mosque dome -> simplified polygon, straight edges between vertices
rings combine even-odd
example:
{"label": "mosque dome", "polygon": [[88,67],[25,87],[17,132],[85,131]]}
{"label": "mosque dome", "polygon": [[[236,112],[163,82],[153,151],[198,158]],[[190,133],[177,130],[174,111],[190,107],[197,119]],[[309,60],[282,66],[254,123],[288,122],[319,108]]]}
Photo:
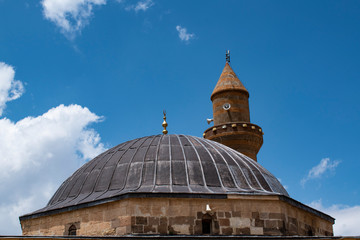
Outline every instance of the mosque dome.
{"label": "mosque dome", "polygon": [[210,140],[192,136],[170,134],[172,135],[159,135],[144,137],[129,141],[109,149],[81,167],[60,186],[45,208],[38,210],[36,213],[82,205],[94,205],[105,202],[117,200],[125,197],[138,196],[142,194],[161,194],[179,196],[197,196],[233,194],[271,195],[275,194],[288,196],[287,192],[277,179],[268,171],[259,164],[246,156],[226,146]]}
{"label": "mosque dome", "polygon": [[119,236],[143,234],[158,235],[225,235],[314,236],[332,236],[334,219],[291,198],[278,179],[257,162],[257,155],[263,143],[263,129],[250,122],[249,93],[231,68],[229,51],[227,51],[225,67],[211,96],[213,107],[213,119],[207,119],[215,124],[205,131],[202,138],[185,135],[167,134],[166,112],[164,110],[163,134],[139,138],[125,142],[102,153],[82,166],[66,180],[62,184],[44,208],[20,217],[23,235],[39,235],[53,236],[68,235],[91,236]]}

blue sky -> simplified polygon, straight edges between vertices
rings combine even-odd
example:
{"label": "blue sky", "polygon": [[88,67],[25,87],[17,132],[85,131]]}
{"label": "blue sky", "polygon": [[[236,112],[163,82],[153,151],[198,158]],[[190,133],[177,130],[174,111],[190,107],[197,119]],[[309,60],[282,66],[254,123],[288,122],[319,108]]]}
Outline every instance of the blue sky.
{"label": "blue sky", "polygon": [[0,150],[3,173],[0,177],[0,234],[21,234],[17,216],[44,206],[62,181],[86,161],[108,148],[131,139],[161,133],[162,112],[165,108],[168,114],[169,133],[185,134],[200,136],[207,127],[206,118],[212,117],[211,93],[225,64],[225,50],[231,50],[231,66],[250,93],[251,121],[264,129],[264,144],[258,155],[259,162],[282,181],[292,198],[314,207],[336,218],[335,235],[360,235],[360,190],[358,176],[359,160],[360,106],[359,84],[360,74],[360,1],[234,1],[94,0],[0,0]]}

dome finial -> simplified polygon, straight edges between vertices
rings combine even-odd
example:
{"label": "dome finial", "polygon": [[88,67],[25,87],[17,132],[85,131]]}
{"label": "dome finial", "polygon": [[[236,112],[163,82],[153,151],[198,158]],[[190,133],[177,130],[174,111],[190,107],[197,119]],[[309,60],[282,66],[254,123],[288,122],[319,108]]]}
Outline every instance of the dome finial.
{"label": "dome finial", "polygon": [[166,112],[164,109],[163,112],[164,118],[163,116],[164,121],[163,121],[162,125],[164,128],[164,130],[162,132],[165,136],[168,132],[166,128],[168,125],[166,121]]}
{"label": "dome finial", "polygon": [[226,63],[230,63],[230,52],[228,49],[226,52]]}

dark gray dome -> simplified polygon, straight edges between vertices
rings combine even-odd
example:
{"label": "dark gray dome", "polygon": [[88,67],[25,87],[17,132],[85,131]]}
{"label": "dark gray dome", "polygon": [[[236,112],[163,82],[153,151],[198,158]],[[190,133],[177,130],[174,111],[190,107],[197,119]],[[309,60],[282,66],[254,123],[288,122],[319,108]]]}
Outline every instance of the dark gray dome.
{"label": "dark gray dome", "polygon": [[157,135],[137,139],[126,142],[106,151],[84,165],[80,168],[60,186],[45,208],[36,212],[44,212],[52,210],[80,205],[93,202],[101,202],[121,196],[134,193],[143,194],[166,194],[171,195],[180,194],[195,195],[244,194],[278,194],[288,196],[287,192],[276,178],[258,163],[235,150],[213,141],[191,136],[181,135]]}

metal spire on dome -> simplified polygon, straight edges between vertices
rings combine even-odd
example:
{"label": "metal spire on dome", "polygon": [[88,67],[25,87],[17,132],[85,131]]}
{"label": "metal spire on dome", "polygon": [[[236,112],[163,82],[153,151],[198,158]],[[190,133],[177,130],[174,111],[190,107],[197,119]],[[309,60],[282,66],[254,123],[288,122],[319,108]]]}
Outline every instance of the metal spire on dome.
{"label": "metal spire on dome", "polygon": [[230,63],[230,52],[228,49],[226,52],[226,63]]}
{"label": "metal spire on dome", "polygon": [[163,110],[164,118],[163,116],[164,121],[163,121],[162,125],[164,128],[164,130],[162,132],[165,136],[168,132],[166,128],[168,125],[166,121],[166,112],[167,111]]}

